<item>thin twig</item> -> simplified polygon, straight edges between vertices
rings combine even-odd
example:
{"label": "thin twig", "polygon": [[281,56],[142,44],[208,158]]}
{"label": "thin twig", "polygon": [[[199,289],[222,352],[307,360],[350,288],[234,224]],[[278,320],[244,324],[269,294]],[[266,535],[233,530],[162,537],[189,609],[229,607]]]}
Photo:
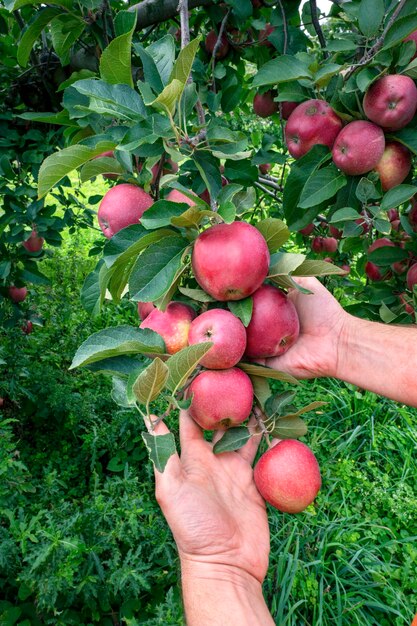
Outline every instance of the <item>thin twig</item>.
{"label": "thin twig", "polygon": [[283,191],[283,187],[266,177],[259,176],[259,182],[276,190],[277,191],[281,192]]}
{"label": "thin twig", "polygon": [[178,11],[180,15],[181,33],[181,48],[183,48],[190,43],[190,38],[189,23],[188,4],[188,0],[180,0],[178,6]]}
{"label": "thin twig", "polygon": [[277,197],[275,193],[266,188],[258,182],[256,180],[253,184],[261,190],[266,194],[274,198],[275,199],[277,199]]}
{"label": "thin twig", "polygon": [[212,92],[216,93],[215,79],[214,74],[216,58],[217,53],[220,47],[227,22],[230,12],[230,7],[224,17],[221,24],[218,35],[212,54],[212,73],[213,77],[212,88]]}
{"label": "thin twig", "polygon": [[288,38],[288,31],[286,17],[284,9],[281,0],[278,0],[278,5],[280,9],[282,17],[283,22],[284,40],[283,49],[283,53],[285,56],[287,50]]}
{"label": "thin twig", "polygon": [[[321,48],[324,49],[326,48],[326,42],[317,15],[317,7],[316,0],[309,0],[311,15],[313,26],[315,30],[318,37]],[[328,59],[329,55],[326,50],[324,53],[324,58]]]}

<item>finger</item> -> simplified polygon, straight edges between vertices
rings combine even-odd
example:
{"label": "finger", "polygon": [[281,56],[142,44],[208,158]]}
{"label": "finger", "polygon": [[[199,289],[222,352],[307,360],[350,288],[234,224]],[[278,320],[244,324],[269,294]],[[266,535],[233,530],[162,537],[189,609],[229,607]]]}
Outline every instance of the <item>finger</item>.
{"label": "finger", "polygon": [[203,435],[203,431],[200,427],[191,417],[188,411],[184,410],[180,411],[179,428],[181,451],[182,454],[187,453],[191,448],[197,444],[200,445],[205,442]]}
{"label": "finger", "polygon": [[262,433],[257,431],[257,421],[255,416],[252,416],[248,423],[248,428],[252,435],[248,442],[237,451],[238,454],[251,465],[252,465],[256,455],[260,442],[262,438]]}
{"label": "finger", "polygon": [[213,447],[220,439],[221,439],[225,432],[224,430],[217,430],[213,433],[212,442],[211,441]]}
{"label": "finger", "polygon": [[[180,478],[181,474],[181,464],[179,456],[176,451],[168,460],[163,472],[161,472],[154,467],[156,490],[160,490],[163,486],[167,485]],[[158,419],[155,415],[151,415],[149,419],[145,417],[145,423],[149,433],[156,437],[170,433],[169,429],[163,421],[157,421]]]}

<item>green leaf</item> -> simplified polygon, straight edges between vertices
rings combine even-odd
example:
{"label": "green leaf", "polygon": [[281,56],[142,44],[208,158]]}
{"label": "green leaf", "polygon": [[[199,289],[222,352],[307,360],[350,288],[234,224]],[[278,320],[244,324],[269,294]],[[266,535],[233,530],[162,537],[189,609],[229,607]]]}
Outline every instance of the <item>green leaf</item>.
{"label": "green leaf", "polygon": [[304,209],[313,207],[333,197],[339,189],[346,185],[347,181],[346,176],[341,173],[333,164],[312,173],[306,182],[300,196],[299,207]]}
{"label": "green leaf", "polygon": [[80,172],[80,179],[82,183],[87,181],[96,176],[106,174],[124,174],[124,169],[117,159],[110,157],[101,157],[88,162],[83,166]]}
{"label": "green leaf", "polygon": [[255,76],[253,82],[253,87],[267,86],[302,79],[307,79],[312,77],[307,65],[294,56],[286,55],[282,55],[270,61],[263,65]]}
{"label": "green leaf", "polygon": [[115,146],[114,142],[103,141],[98,143],[95,148],[91,148],[81,145],[76,145],[66,148],[47,157],[43,162],[39,170],[38,183],[38,197],[39,199],[46,195],[59,181],[74,170],[88,161],[106,151],[112,150]]}
{"label": "green leaf", "polygon": [[348,207],[344,207],[334,212],[329,221],[332,224],[348,221],[354,221],[360,218],[359,213],[355,209]]}
{"label": "green leaf", "polygon": [[223,219],[226,224],[230,224],[234,222],[236,217],[236,208],[232,200],[224,203],[220,204],[217,212],[219,216]]}
{"label": "green leaf", "polygon": [[300,417],[296,416],[286,416],[278,420],[274,428],[269,432],[271,436],[276,438],[283,439],[295,439],[303,436],[307,433],[308,429],[306,424]]}
{"label": "green leaf", "polygon": [[195,300],[198,302],[215,302],[215,299],[211,297],[211,296],[201,289],[193,288],[179,287],[179,291],[184,295],[188,297],[193,300]]}
{"label": "green leaf", "polygon": [[161,229],[151,232],[147,231],[141,224],[134,224],[120,231],[113,236],[110,241],[105,244],[103,257],[107,267],[117,266],[117,272],[132,259],[136,259],[139,253],[151,244],[167,237],[178,237],[177,231],[166,229]]}
{"label": "green leaf", "polygon": [[174,114],[177,102],[180,100],[183,91],[185,87],[185,83],[183,83],[177,79],[173,79],[163,90],[156,99],[149,103],[151,106],[155,106],[160,109],[169,111],[170,116]]}
{"label": "green leaf", "polygon": [[41,272],[38,268],[37,262],[25,261],[25,266],[20,275],[22,280],[25,282],[29,282],[34,284],[45,285],[50,285],[50,279]]}
{"label": "green leaf", "polygon": [[249,324],[252,316],[253,306],[253,297],[248,297],[238,301],[228,301],[228,307],[231,312],[242,321],[243,324],[246,328]]}
{"label": "green leaf", "polygon": [[145,48],[138,44],[135,45],[135,50],[138,54],[141,60],[143,68],[144,77],[144,81],[157,95],[164,89],[164,85],[162,79],[160,75],[155,61],[151,53],[144,49]]}
{"label": "green leaf", "polygon": [[120,10],[116,15],[114,19],[114,23],[115,33],[116,37],[124,34],[128,33],[134,29],[136,22],[136,17],[135,12],[131,12],[127,10]]}
{"label": "green leaf", "polygon": [[62,13],[61,9],[54,7],[46,7],[36,12],[33,18],[24,32],[18,45],[17,52],[17,61],[23,68],[27,65],[33,46],[43,30],[53,19]]}
{"label": "green leaf", "polygon": [[101,115],[106,115],[117,119],[131,121],[141,121],[147,116],[146,109],[139,94],[127,85],[121,84],[111,85],[100,79],[83,79],[72,84],[72,87],[81,94],[89,98],[89,109],[92,111]]}
{"label": "green leaf", "polygon": [[206,209],[202,209],[197,206],[189,208],[183,213],[177,217],[171,217],[171,225],[181,228],[195,228],[202,222],[205,217],[213,217],[213,211]]}
{"label": "green leaf", "polygon": [[405,145],[414,155],[417,155],[417,133],[415,127],[409,127],[389,134],[394,139]]}
{"label": "green leaf", "polygon": [[137,357],[125,356],[121,356],[113,357],[92,363],[85,366],[91,372],[105,374],[124,378],[126,379],[133,374],[138,372],[144,368],[143,362],[144,361]]}
{"label": "green leaf", "polygon": [[[152,205],[143,215],[141,222],[146,229],[154,229],[170,225],[173,217],[179,217],[190,210],[189,204],[173,202],[168,200],[159,200]],[[199,209],[195,207],[191,207],[192,209],[196,209],[196,213],[199,214]]]}
{"label": "green leaf", "polygon": [[201,359],[210,349],[213,345],[212,341],[194,345],[184,348],[169,358],[166,363],[169,370],[169,376],[166,385],[174,395],[179,388],[186,382],[191,373],[195,370]]}
{"label": "green leaf", "polygon": [[282,220],[274,218],[267,218],[255,224],[255,227],[261,232],[267,243],[269,251],[272,253],[279,249],[290,237],[290,232],[287,226]]}
{"label": "green leaf", "polygon": [[76,353],[72,363],[70,369],[83,366],[104,359],[125,354],[135,354],[139,353],[150,354],[161,354],[165,352],[165,345],[163,339],[156,333],[149,329],[132,328],[131,326],[123,325],[124,326],[112,327],[96,332],[80,345]]}
{"label": "green leaf", "polygon": [[282,393],[276,394],[268,398],[265,404],[265,411],[268,417],[273,417],[282,415],[282,409],[293,402],[296,396],[297,392],[293,391],[287,391]]}
{"label": "green leaf", "polygon": [[414,80],[417,79],[417,59],[413,59],[404,69],[401,74],[404,74],[410,77]]}
{"label": "green leaf", "polygon": [[129,280],[129,291],[133,300],[148,302],[153,301],[161,297],[170,287],[174,278],[182,263],[182,258],[189,244],[186,240],[178,236],[165,238],[150,246],[140,255],[132,269]]}
{"label": "green leaf", "polygon": [[396,19],[387,32],[385,37],[383,46],[381,50],[386,50],[400,43],[407,36],[417,29],[417,15],[415,11],[413,13]]}
{"label": "green leaf", "polygon": [[264,378],[257,376],[251,376],[251,379],[254,391],[254,394],[260,405],[263,409],[267,399],[271,396],[271,389],[268,380]]}
{"label": "green leaf", "polygon": [[[43,0],[16,0],[12,5],[12,10],[17,10],[22,7],[30,5],[34,6],[44,4]],[[73,6],[72,0],[55,0],[50,3],[66,9],[71,10]]]}
{"label": "green leaf", "polygon": [[172,70],[175,59],[175,42],[173,36],[168,34],[152,43],[146,50],[148,54],[152,57],[155,63],[163,84],[165,86],[170,82]]}
{"label": "green leaf", "polygon": [[316,260],[306,259],[303,263],[296,268],[292,273],[293,276],[315,276],[338,275],[344,275],[345,273],[343,269],[325,261],[320,260]]}
{"label": "green leaf", "polygon": [[193,159],[197,167],[199,172],[205,183],[212,199],[216,200],[222,188],[221,176],[219,166],[219,161],[216,159],[205,150],[194,150]]}
{"label": "green leaf", "polygon": [[131,56],[132,36],[135,28],[136,20],[133,26],[129,32],[119,36],[112,40],[102,53],[100,60],[100,77],[111,84],[119,84],[124,83],[133,88],[132,72],[131,69]]}
{"label": "green leaf", "polygon": [[[256,376],[274,379],[293,384],[299,384],[298,380],[289,374],[282,372],[276,370],[271,368],[253,364],[239,362],[237,366],[245,372],[250,376]],[[199,344],[202,345],[207,345],[205,344]]]}
{"label": "green leaf", "polygon": [[171,432],[163,435],[154,435],[150,433],[143,433],[141,434],[148,451],[149,457],[153,464],[156,470],[162,473],[163,472],[170,457],[174,454],[176,454],[176,447],[174,435]]}
{"label": "green leaf", "polygon": [[[105,290],[110,274],[104,263],[103,259],[101,259],[94,270],[88,274],[83,284],[80,296],[82,305],[84,308],[90,315],[95,316],[99,314],[105,295]],[[100,286],[104,284],[105,285],[103,289]]]}
{"label": "green leaf", "polygon": [[382,199],[380,207],[384,211],[397,207],[407,201],[411,199],[417,192],[417,188],[416,186],[404,184],[405,185],[398,185],[387,192]]}
{"label": "green leaf", "polygon": [[167,365],[157,356],[146,369],[140,373],[133,385],[133,391],[135,396],[141,404],[146,405],[148,414],[149,412],[149,404],[156,399],[166,384],[169,372]]}
{"label": "green leaf", "polygon": [[61,62],[64,66],[69,64],[70,60],[70,55],[69,53],[72,46],[78,39],[84,31],[86,25],[84,21],[75,15],[69,14],[61,14],[52,20],[50,24],[51,35],[53,47]]}
{"label": "green leaf", "polygon": [[247,427],[241,426],[230,428],[224,432],[224,434],[220,440],[213,446],[213,452],[216,454],[237,450],[244,446],[250,439],[252,436]]}
{"label": "green leaf", "polygon": [[185,85],[187,82],[201,39],[201,37],[199,37],[189,42],[190,43],[181,50],[175,63],[170,77],[170,81],[177,80]]}
{"label": "green leaf", "polygon": [[271,263],[268,276],[269,278],[277,276],[286,276],[290,274],[296,270],[306,259],[306,255],[298,253],[286,253],[282,252],[273,255],[271,259]]}
{"label": "green leaf", "polygon": [[394,247],[390,246],[383,246],[376,249],[369,253],[367,257],[370,261],[378,265],[385,266],[407,259],[409,255],[408,251],[401,248]]}
{"label": "green leaf", "polygon": [[385,14],[384,0],[361,0],[358,17],[359,27],[362,33],[368,38],[375,36],[378,32]]}

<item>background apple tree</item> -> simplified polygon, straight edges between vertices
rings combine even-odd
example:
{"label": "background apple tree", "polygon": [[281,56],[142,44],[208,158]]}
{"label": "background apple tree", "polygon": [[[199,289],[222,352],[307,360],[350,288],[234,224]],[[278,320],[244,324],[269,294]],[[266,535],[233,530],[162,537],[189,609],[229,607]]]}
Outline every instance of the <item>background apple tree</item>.
{"label": "background apple tree", "polygon": [[[198,312],[206,309],[211,299],[197,285],[191,270],[191,252],[196,237],[207,225],[244,220],[254,225],[266,239],[271,256],[269,280],[284,289],[296,286],[293,276],[320,276],[346,309],[356,315],[389,323],[415,323],[414,266],[417,259],[417,222],[413,158],[417,154],[416,101],[409,120],[399,129],[382,128],[382,142],[402,146],[405,167],[394,154],[378,172],[378,161],[362,173],[344,170],[326,143],[326,128],[300,157],[290,156],[286,124],[296,105],[312,100],[328,103],[344,128],[353,122],[371,119],[364,106],[365,93],[382,78],[393,75],[417,79],[416,43],[411,35],[417,30],[416,0],[333,2],[325,15],[314,1],[278,0],[174,1],[146,0],[128,8],[123,3],[93,1],[44,3],[15,0],[0,10],[6,33],[1,41],[5,50],[12,51],[12,62],[3,71],[14,91],[4,95],[3,122],[8,129],[0,163],[4,201],[0,233],[3,320],[8,324],[31,318],[24,302],[11,304],[7,288],[47,280],[36,266],[48,251],[29,251],[21,245],[33,229],[50,244],[60,246],[62,229],[92,224],[94,212],[80,190],[103,176],[108,186],[129,183],[143,188],[154,201],[139,223],[121,230],[109,240],[98,234],[89,254],[98,257],[95,269],[87,275],[80,295],[83,306],[91,317],[104,320],[100,329],[77,348],[72,366],[112,376],[112,397],[123,409],[164,412],[174,425],[176,408],[189,405],[182,392],[205,352],[192,345],[165,360],[165,345],[159,336],[139,328],[131,316],[107,324],[106,308],[151,301],[163,311],[172,299],[192,304]],[[299,415],[322,407],[317,393],[294,406],[296,379],[248,363],[241,366],[251,377],[266,432],[282,437],[303,437],[307,428]],[[331,624],[338,610],[337,623],[408,624],[413,611],[403,606],[373,617],[366,598],[361,598],[364,609],[345,616],[342,608],[335,610],[337,591],[322,613],[325,591],[321,590],[320,608],[298,608],[275,596],[270,579],[270,600],[278,624],[290,610],[289,623]],[[164,616],[165,622],[140,621],[135,604],[123,605],[139,593],[140,579],[127,598],[116,585],[99,600],[87,602],[86,617],[66,618],[106,623],[182,623]],[[144,435],[153,460],[163,466],[176,441],[170,440],[165,451],[155,448],[153,437]],[[252,313],[251,297],[228,306],[247,326]],[[220,449],[235,449],[249,435],[236,428]],[[174,188],[195,204],[166,200]],[[321,431],[318,416],[309,422],[311,440]],[[65,208],[57,218],[51,197]],[[279,579],[286,565],[278,562],[274,575]],[[117,453],[112,467],[125,466]],[[22,595],[31,588],[27,577]],[[365,131],[360,139],[369,144]],[[393,176],[394,184],[383,181]]]}

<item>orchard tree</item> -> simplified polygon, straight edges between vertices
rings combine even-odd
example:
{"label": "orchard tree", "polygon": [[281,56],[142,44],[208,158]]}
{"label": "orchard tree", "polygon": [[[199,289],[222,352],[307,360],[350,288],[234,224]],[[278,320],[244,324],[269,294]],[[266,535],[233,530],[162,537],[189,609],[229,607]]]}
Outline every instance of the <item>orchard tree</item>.
{"label": "orchard tree", "polygon": [[[296,276],[323,276],[348,309],[358,315],[400,324],[413,322],[417,220],[413,160],[416,153],[417,0],[334,2],[328,16],[322,16],[315,2],[228,0],[222,2],[146,0],[126,10],[118,4],[65,1],[38,6],[17,0],[11,8],[26,19],[16,57],[24,68],[32,53],[48,50],[57,57],[67,77],[61,85],[62,111],[22,114],[22,119],[66,125],[67,147],[46,158],[39,171],[38,195],[41,200],[75,169],[83,182],[102,174],[114,182],[98,209],[98,222],[107,240],[95,270],[86,279],[81,298],[88,311],[97,316],[108,293],[115,302],[126,296],[136,303],[142,320],[139,328],[121,326],[100,331],[80,345],[72,366],[113,375],[115,401],[149,416],[156,398],[166,400],[165,417],[175,408],[187,408],[202,427],[228,429],[214,448],[218,452],[237,449],[253,435],[273,436],[293,442],[261,457],[257,483],[265,498],[279,508],[283,487],[271,494],[264,488],[265,472],[277,476],[291,445],[299,458],[298,471],[310,477],[304,493],[291,493],[293,512],[311,504],[321,484],[318,469],[309,451],[293,440],[307,433],[300,415],[321,405],[317,402],[296,411],[292,389],[272,395],[268,378],[296,385],[291,376],[256,364],[253,359],[281,354],[298,339],[298,319],[285,292],[290,288],[300,289]],[[176,446],[172,435],[143,434],[154,463],[161,471]],[[235,354],[231,362],[226,340],[234,336]],[[251,413],[258,419],[255,427],[242,426]]]}

